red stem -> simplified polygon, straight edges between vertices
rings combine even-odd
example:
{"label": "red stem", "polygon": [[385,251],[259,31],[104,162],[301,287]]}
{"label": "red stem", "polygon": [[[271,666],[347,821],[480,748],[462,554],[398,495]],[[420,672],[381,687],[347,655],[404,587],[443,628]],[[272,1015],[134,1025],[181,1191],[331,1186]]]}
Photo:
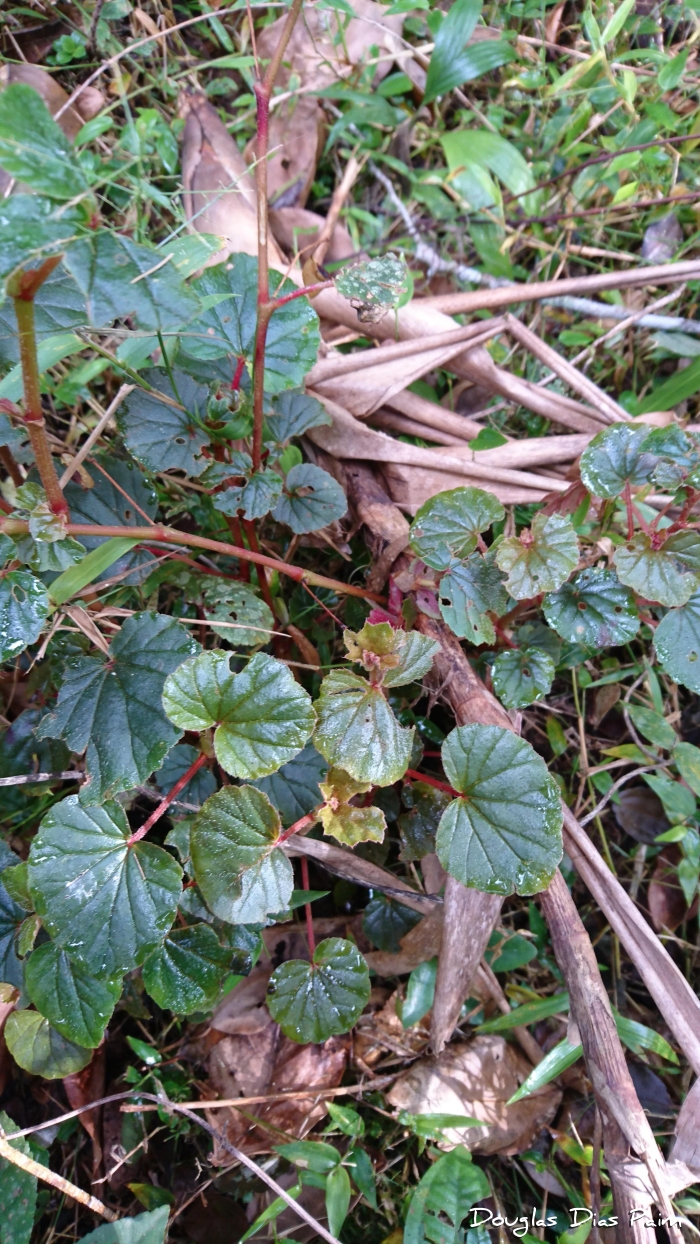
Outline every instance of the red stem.
{"label": "red stem", "polygon": [[[310,958],[313,960],[315,952],[315,943],[313,923],[312,908],[310,903],[305,903],[305,909],[306,927]],[[309,879],[308,861],[306,857],[302,855],[301,860],[301,866],[302,886],[304,890],[308,892],[310,888]]]}
{"label": "red stem", "polygon": [[281,834],[276,842],[278,846],[303,829],[312,825],[319,819],[314,811],[301,818]]}
{"label": "red stem", "polygon": [[240,387],[241,380],[245,364],[245,356],[238,356],[236,368],[231,385],[231,391],[237,391]]}
{"label": "red stem", "polygon": [[163,799],[143,825],[131,835],[126,845],[131,846],[143,838],[162,816],[170,805],[177,797],[196,773],[207,761],[206,753],[202,752]]}
{"label": "red stem", "polygon": [[632,540],[634,533],[634,511],[632,502],[630,482],[628,480],[625,485],[623,492],[623,496],[627,511],[628,540]]}
{"label": "red stem", "polygon": [[335,283],[332,279],[314,284],[300,287],[292,292],[281,297],[272,299],[271,304],[274,311],[298,298],[315,294],[329,288],[333,288]]}
{"label": "red stem", "polygon": [[460,798],[460,793],[448,784],[414,770],[407,768],[405,776],[412,780],[424,782],[436,788],[444,791],[457,798]]}

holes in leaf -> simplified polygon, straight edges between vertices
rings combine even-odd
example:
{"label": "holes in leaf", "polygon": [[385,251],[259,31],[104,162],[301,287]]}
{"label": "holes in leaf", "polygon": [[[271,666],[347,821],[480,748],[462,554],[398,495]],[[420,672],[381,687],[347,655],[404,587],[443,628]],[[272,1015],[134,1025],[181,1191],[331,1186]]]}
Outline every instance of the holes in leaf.
{"label": "holes in leaf", "polygon": [[523,668],[522,673],[523,677],[527,679],[531,679],[532,675],[530,670],[526,668]]}
{"label": "holes in leaf", "polygon": [[585,601],[578,601],[577,606],[577,608],[581,611],[583,611],[587,610],[587,605]]}
{"label": "holes in leaf", "polygon": [[614,606],[614,611],[616,614],[620,614],[623,612],[623,608],[621,605],[618,605]]}
{"label": "holes in leaf", "polygon": [[14,601],[19,605],[23,605],[27,599],[27,594],[24,588],[18,584],[13,584],[11,591]]}
{"label": "holes in leaf", "polygon": [[690,651],[687,658],[689,663],[694,663],[698,658],[698,654],[694,651]]}
{"label": "holes in leaf", "polygon": [[174,438],[174,443],[178,445],[184,445],[186,442],[186,438],[182,436],[178,436]]}
{"label": "holes in leaf", "polygon": [[134,511],[130,508],[126,508],[124,511],[124,517],[127,522],[131,520],[134,516]]}

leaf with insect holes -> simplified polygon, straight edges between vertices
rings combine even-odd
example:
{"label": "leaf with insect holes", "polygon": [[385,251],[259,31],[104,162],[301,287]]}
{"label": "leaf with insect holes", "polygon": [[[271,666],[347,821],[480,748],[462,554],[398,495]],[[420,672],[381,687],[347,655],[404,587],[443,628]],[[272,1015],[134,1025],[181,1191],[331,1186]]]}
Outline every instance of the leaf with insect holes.
{"label": "leaf with insect holes", "polygon": [[249,780],[266,776],[294,757],[309,739],[315,718],[310,698],[282,662],[259,652],[239,674],[232,673],[229,666],[230,653],[213,649],[184,663],[166,679],[163,691],[163,705],[170,719],[183,730],[201,731],[215,727],[214,746],[218,761],[230,775]]}
{"label": "leaf with insect holes", "polygon": [[626,643],[637,633],[640,623],[634,599],[628,589],[620,583],[616,573],[611,570],[588,567],[543,600],[543,612],[550,625],[568,643],[578,643],[590,648],[604,648]]}
{"label": "leaf with insect holes", "polygon": [[289,526],[296,535],[318,530],[343,517],[347,510],[347,499],[341,486],[328,472],[310,463],[301,463],[289,469],[284,482],[284,488],[272,514],[276,520]]}
{"label": "leaf with insect holes", "polygon": [[311,428],[332,423],[331,417],[318,399],[300,390],[286,390],[273,397],[270,410],[266,415],[264,425],[264,441],[279,445],[283,445],[293,438],[301,436]]}
{"label": "leaf with insect holes", "polygon": [[[275,620],[270,609],[247,584],[228,579],[212,579],[206,586],[203,593],[204,611],[206,618],[212,623],[211,629],[234,647],[249,647],[265,645],[269,639],[271,631],[275,629]],[[236,624],[216,626],[217,621]]]}
{"label": "leaf with insect holes", "polygon": [[[151,521],[157,510],[157,499],[152,489],[146,482],[142,473],[135,465],[119,460],[97,456],[95,461],[105,468],[114,483],[107,479],[99,469],[90,469],[95,485],[89,489],[84,489],[76,482],[69,483],[64,492],[73,521],[78,523],[121,527],[138,526]],[[137,568],[146,562],[152,565],[154,555],[141,548],[134,548],[109,564],[97,577],[96,581],[121,575],[130,568],[134,572],[120,581],[123,586],[131,586],[140,583],[148,572]],[[108,538],[97,536],[81,537],[81,542],[89,552],[106,545]]]}
{"label": "leaf with insect holes", "polygon": [[30,534],[17,538],[15,555],[35,573],[42,574],[47,572],[60,573],[83,560],[86,555],[86,547],[71,537],[52,541],[45,539],[35,540]]}
{"label": "leaf with insect holes", "polygon": [[674,532],[665,539],[661,547],[655,547],[655,536],[639,532],[629,541],[615,550],[613,559],[619,580],[644,598],[671,607],[684,605],[700,586],[700,533],[691,530]]}
{"label": "leaf with insect holes", "polygon": [[423,504],[417,512],[410,529],[410,548],[428,565],[437,570],[446,570],[453,560],[467,558],[476,548],[479,534],[504,517],[503,505],[491,494],[475,487],[463,487],[439,493]]}
{"label": "leaf with insect holes", "polygon": [[33,951],[25,963],[25,985],[28,995],[38,1010],[63,1037],[81,1047],[93,1049],[100,1045],[107,1025],[122,991],[122,979],[98,979],[68,957],[54,942],[47,942]]}
{"label": "leaf with insect holes", "polygon": [[365,909],[362,925],[364,932],[372,944],[382,951],[389,953],[398,953],[401,948],[401,939],[421,920],[421,915],[398,901],[384,895],[377,895],[370,900]]}
{"label": "leaf with insect holes", "polygon": [[277,845],[280,832],[280,821],[277,812],[264,794],[252,786],[229,786],[221,789],[208,799],[192,824],[190,839],[192,866],[199,889],[212,912],[221,919],[233,924],[260,923],[272,912],[284,911],[288,906],[293,886],[293,871],[288,859]]}
{"label": "leaf with insect holes", "polygon": [[87,782],[81,789],[81,803],[99,803],[122,790],[128,790],[141,783],[162,763],[168,751],[181,735],[164,713],[161,699],[165,678],[200,646],[176,620],[164,615],[148,612],[127,618],[111,643],[107,660],[103,656],[70,658],[66,663],[55,710],[42,719],[37,737],[63,738],[77,753],[86,749]]}
{"label": "leaf with insect holes", "polygon": [[532,703],[542,700],[550,691],[555,672],[555,664],[549,654],[532,647],[527,647],[520,649],[503,651],[497,654],[492,666],[493,689],[506,708],[523,708]]}
{"label": "leaf with insect holes", "polygon": [[114,1222],[104,1224],[82,1238],[81,1244],[164,1244],[165,1236],[171,1207],[169,1202],[149,1212],[130,1217],[126,1217]]}
{"label": "leaf with insect holes", "polygon": [[241,510],[246,519],[250,520],[264,518],[275,506],[281,495],[284,481],[278,473],[268,468],[250,474],[244,484],[228,487],[222,492],[214,494],[212,499],[215,507],[219,512],[235,517]]}
{"label": "leaf with insect holes", "polygon": [[324,804],[320,809],[318,815],[325,833],[334,837],[345,846],[354,846],[363,841],[383,842],[386,827],[386,820],[383,811],[377,807],[354,806],[350,801],[358,795],[367,793],[371,788],[369,782],[358,782],[341,769],[332,768],[320,786]]}
{"label": "leaf with insect holes", "polygon": [[343,769],[357,780],[382,786],[392,784],[404,775],[410,760],[414,730],[400,725],[382,692],[364,679],[342,669],[335,669],[323,680],[316,706],[318,721],[314,738],[315,745],[330,765]]}
{"label": "leaf with insect holes", "polygon": [[85,300],[88,321],[97,326],[107,326],[116,319],[135,315],[141,329],[166,331],[178,327],[199,313],[201,305],[192,285],[188,285],[171,264],[162,264],[162,252],[137,242],[128,236],[102,230],[76,240],[67,248],[62,263],[75,281]]}
{"label": "leaf with insect holes", "polygon": [[26,914],[25,909],[11,897],[4,884],[0,880],[0,982],[21,988],[23,983],[22,966],[17,956],[15,939],[21,924]]}
{"label": "leaf with insect holes", "polygon": [[23,1070],[46,1079],[62,1079],[83,1069],[92,1058],[93,1050],[79,1046],[63,1037],[38,1011],[22,1010],[13,1012],[8,1018],[4,1032],[8,1049],[15,1061]]}
{"label": "leaf with insect holes", "polygon": [[162,940],[172,925],[181,891],[182,870],[172,856],[162,848],[141,840],[129,846],[130,830],[123,811],[115,802],[103,807],[83,808],[77,796],[69,796],[48,811],[31,846],[29,858],[29,885],[36,911],[52,939],[76,962],[101,979],[111,979],[138,966]]}
{"label": "leaf with insect holes", "polygon": [[345,630],[343,639],[351,660],[364,666],[368,671],[379,670],[382,675],[382,685],[386,687],[402,686],[421,679],[431,668],[434,656],[440,649],[440,644],[416,631],[407,632],[392,626],[390,622],[370,623],[366,622],[360,632]]}
{"label": "leaf with insect holes", "polygon": [[48,595],[43,583],[28,571],[18,569],[5,574],[0,581],[0,662],[16,657],[29,645],[38,639],[48,616],[50,605]]}
{"label": "leaf with insect holes", "polygon": [[436,853],[446,871],[462,884],[487,892],[533,894],[547,886],[562,856],[562,816],[559,791],[546,766],[530,745],[506,729],[494,726],[468,725],[453,729],[442,746],[443,767],[448,781],[462,795],[451,803],[441,817],[436,838]]}
{"label": "leaf with insect holes", "polygon": [[[450,1152],[438,1158],[423,1176],[414,1192],[408,1207],[402,1244],[423,1244],[436,1239],[450,1241],[464,1238],[464,1233],[460,1230],[472,1207],[490,1196],[489,1184],[483,1171],[472,1162],[470,1153],[464,1145],[459,1145]],[[474,1237],[474,1244],[482,1233],[481,1227],[466,1232],[466,1238]],[[445,1218],[451,1224],[446,1229]]]}
{"label": "leaf with insect holes", "polygon": [[388,310],[399,305],[403,297],[411,291],[410,276],[405,260],[391,252],[374,259],[360,261],[342,270],[335,278],[337,292],[349,300],[356,312],[358,320],[363,323],[372,323],[382,319]]}
{"label": "leaf with insect holes", "polygon": [[160,1008],[171,1010],[180,1016],[210,1009],[214,1004],[229,970],[232,958],[231,950],[221,946],[212,928],[202,923],[186,928],[173,928],[161,945],[143,964],[142,972],[144,987]]}
{"label": "leaf with insect holes", "polygon": [[45,198],[29,194],[18,194],[0,201],[0,277],[5,278],[17,268],[31,263],[50,253],[57,253],[75,235],[80,217],[75,211],[56,212],[56,205]]}
{"label": "leaf with insect holes", "polygon": [[[0,1244],[29,1244],[34,1223],[37,1191],[37,1178],[5,1159],[0,1159]],[[5,1135],[10,1135],[18,1130],[18,1125],[4,1112],[0,1110],[0,1127]],[[19,1137],[8,1142],[11,1146],[26,1157],[33,1156],[25,1137]]]}
{"label": "leaf with insect holes", "polygon": [[581,456],[581,478],[586,488],[595,496],[606,499],[616,497],[623,491],[627,483],[633,486],[640,486],[648,482],[658,461],[658,456],[644,451],[644,446],[649,437],[650,430],[647,425],[632,423],[616,423],[598,433],[591,441]]}
{"label": "leaf with insect holes", "polygon": [[519,537],[509,537],[501,540],[496,549],[495,558],[498,567],[508,575],[505,587],[516,600],[529,599],[542,593],[556,590],[567,578],[578,562],[578,542],[570,517],[557,514],[548,516],[539,512],[534,518],[531,527],[522,531]]}
{"label": "leaf with insect holes", "polygon": [[72,200],[84,195],[89,189],[83,167],[72,149],[70,140],[55,121],[38,92],[24,83],[13,83],[0,92],[0,165],[10,176],[27,185],[36,193],[58,200]]}
{"label": "leaf with insect holes", "polygon": [[[192,290],[202,299],[206,309],[181,336],[178,363],[199,379],[208,382],[214,377],[231,380],[238,357],[252,367],[257,319],[257,296],[258,270],[257,259],[245,254],[234,254],[224,263],[208,269],[191,283]],[[268,326],[265,355],[265,392],[272,397],[283,390],[301,386],[307,373],[315,363],[320,343],[319,320],[306,297],[298,297],[275,311]],[[296,287],[289,281],[284,281],[278,272],[270,271],[269,276],[271,296],[296,292]]]}
{"label": "leaf with insect holes", "polygon": [[273,972],[268,989],[268,1007],[273,1019],[279,1024],[284,1034],[292,1040],[304,1044],[325,1042],[330,1036],[345,1033],[351,1029],[369,1000],[370,980],[366,962],[354,944],[346,940],[334,937],[323,940],[315,950],[312,963],[294,960],[284,963]]}
{"label": "leaf with insect holes", "polygon": [[454,565],[442,578],[439,585],[439,606],[443,619],[456,635],[467,639],[475,645],[495,643],[496,634],[493,623],[488,614],[493,613],[499,616],[507,610],[508,594],[504,587],[504,576],[495,563],[492,555],[483,556],[474,552],[463,564]]}
{"label": "leaf with insect holes", "polygon": [[[165,369],[142,372],[145,381],[158,392],[150,393],[136,387],[122,404],[117,415],[117,426],[124,438],[126,447],[136,460],[153,472],[180,470],[191,476],[197,477],[207,465],[207,460],[201,456],[201,450],[210,443],[208,435],[192,416],[203,418],[206,414],[208,391],[184,372],[175,369],[172,374],[177,390],[173,386]],[[160,392],[185,406],[184,411],[159,399]]]}
{"label": "leaf with insect holes", "polygon": [[682,607],[669,610],[656,629],[654,636],[654,645],[658,659],[666,673],[675,681],[700,694],[700,593],[696,593]]}
{"label": "leaf with insect holes", "polygon": [[320,803],[322,798],[319,784],[328,771],[328,764],[312,744],[307,744],[300,753],[276,772],[253,783],[255,787],[265,793],[279,813],[283,826],[288,827],[307,814]]}

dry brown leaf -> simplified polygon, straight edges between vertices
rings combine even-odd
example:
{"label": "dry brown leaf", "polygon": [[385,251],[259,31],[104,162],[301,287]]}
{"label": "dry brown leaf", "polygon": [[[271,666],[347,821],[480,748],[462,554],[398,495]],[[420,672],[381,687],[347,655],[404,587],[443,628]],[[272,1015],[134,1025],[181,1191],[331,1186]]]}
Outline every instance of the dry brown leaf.
{"label": "dry brown leaf", "polygon": [[[281,209],[292,207],[303,208],[313,183],[317,162],[322,151],[326,130],[325,114],[316,98],[303,95],[292,97],[273,111],[270,117],[268,166],[267,170],[269,203],[273,206],[277,203]],[[245,158],[251,165],[255,158],[255,139],[246,146]]]}
{"label": "dry brown leaf", "polygon": [[[681,857],[680,849],[673,844],[664,848],[657,858],[653,874],[648,889],[647,902],[652,921],[656,929],[672,932],[685,920],[697,912],[698,900],[696,896],[691,908],[688,907],[677,873],[677,867]],[[647,837],[641,841],[650,841]]]}
{"label": "dry brown leaf", "polygon": [[400,996],[398,991],[394,991],[381,1009],[363,1015],[353,1031],[353,1053],[360,1066],[374,1066],[384,1055],[393,1054],[405,1059],[413,1059],[425,1050],[429,1036],[427,1019],[408,1030],[404,1029],[402,1022],[397,1012],[397,1004]]}
{"label": "dry brown leaf", "polygon": [[522,1054],[498,1035],[475,1036],[468,1044],[450,1046],[437,1056],[420,1060],[401,1076],[386,1095],[393,1107],[415,1113],[443,1113],[471,1117],[483,1121],[484,1127],[445,1130],[446,1148],[462,1143],[474,1153],[511,1155],[530,1148],[540,1129],[552,1121],[561,1100],[561,1091],[551,1084],[512,1106],[505,1105],[532,1069]]}
{"label": "dry brown leaf", "polygon": [[[90,1102],[95,1101],[105,1095],[105,1047],[103,1043],[94,1053],[88,1065],[79,1072],[63,1078],[63,1084],[71,1109],[80,1109]],[[84,1111],[79,1117],[80,1123],[88,1134],[92,1142],[93,1164],[93,1176],[96,1177],[102,1162],[101,1125],[102,1109]]]}
{"label": "dry brown leaf", "polygon": [[401,950],[395,953],[380,951],[370,951],[365,957],[371,970],[384,978],[408,974],[423,962],[437,956],[440,950],[444,915],[442,906],[419,922],[400,940]]}
{"label": "dry brown leaf", "polygon": [[620,792],[619,803],[613,809],[618,825],[638,842],[649,844],[653,843],[658,835],[666,831],[668,824],[661,801],[655,793],[645,784],[626,788]]}
{"label": "dry brown leaf", "polygon": [[593,727],[596,729],[621,697],[621,690],[619,684],[608,684],[596,689],[593,694],[591,708],[588,714],[588,719]]}

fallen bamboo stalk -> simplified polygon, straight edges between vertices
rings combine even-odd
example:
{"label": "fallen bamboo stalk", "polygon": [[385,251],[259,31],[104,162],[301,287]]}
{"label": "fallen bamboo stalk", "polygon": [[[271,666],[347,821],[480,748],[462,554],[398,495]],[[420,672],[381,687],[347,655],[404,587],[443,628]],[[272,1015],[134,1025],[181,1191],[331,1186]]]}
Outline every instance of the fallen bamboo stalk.
{"label": "fallen bamboo stalk", "polygon": [[394,342],[378,346],[371,350],[358,351],[348,355],[333,354],[318,361],[307,375],[305,384],[312,387],[324,381],[399,359],[415,357],[416,353],[437,349],[441,350],[453,344],[458,345],[477,339],[486,341],[503,331],[505,321],[502,316],[488,321],[482,321],[442,333],[431,334],[410,342]]}
{"label": "fallen bamboo stalk", "polygon": [[477,463],[488,466],[527,468],[535,466],[542,468],[550,465],[571,463],[579,457],[591,439],[587,433],[527,438],[485,450],[475,451],[467,444],[454,447],[453,452],[466,460],[472,459]]}
{"label": "fallen bamboo stalk", "polygon": [[416,393],[405,389],[385,400],[385,404],[406,417],[455,438],[461,443],[474,439],[482,430],[482,425],[475,420],[448,410]]}
{"label": "fallen bamboo stalk", "polygon": [[442,446],[453,447],[462,447],[464,443],[463,439],[437,429],[426,423],[421,423],[395,412],[380,410],[370,416],[370,426],[385,430],[422,438]]}
{"label": "fallen bamboo stalk", "polygon": [[[216,1110],[226,1108],[237,1108],[280,1101],[300,1099],[310,1097],[322,1099],[346,1095],[355,1095],[384,1088],[395,1079],[396,1075],[377,1077],[368,1083],[332,1088],[320,1088],[310,1087],[303,1089],[245,1097],[188,1101],[179,1104],[190,1110]],[[157,1110],[161,1107],[154,1104],[126,1103],[119,1108],[122,1113],[138,1113]]]}
{"label": "fallen bamboo stalk", "polygon": [[629,414],[593,382],[513,315],[508,312],[505,317],[508,333],[550,369],[572,389],[587,400],[608,423],[630,420]]}

